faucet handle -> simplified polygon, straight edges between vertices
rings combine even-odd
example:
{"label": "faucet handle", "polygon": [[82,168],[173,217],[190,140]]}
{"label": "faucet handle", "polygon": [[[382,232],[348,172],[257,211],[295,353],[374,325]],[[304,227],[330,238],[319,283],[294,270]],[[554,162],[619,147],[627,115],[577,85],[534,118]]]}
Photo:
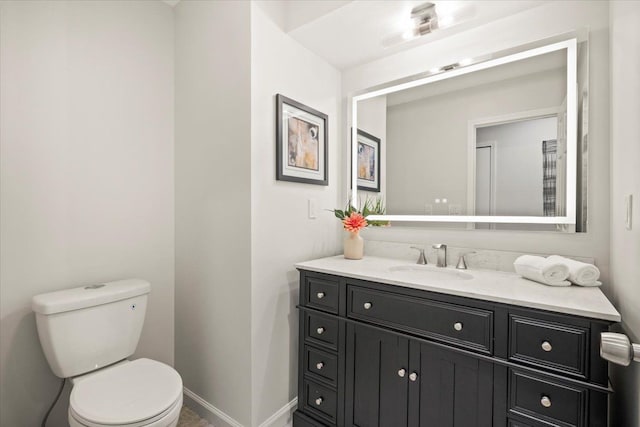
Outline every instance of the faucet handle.
{"label": "faucet handle", "polygon": [[427,264],[427,260],[425,256],[425,249],[421,247],[412,246],[409,248],[414,249],[419,251],[419,257],[416,264],[425,265]]}
{"label": "faucet handle", "polygon": [[434,244],[431,246],[435,249],[446,249],[447,247],[447,245],[445,244]]}
{"label": "faucet handle", "polygon": [[457,269],[467,269],[467,266],[465,258],[466,255],[477,253],[474,251],[469,251],[471,252],[466,252],[460,255],[458,262],[456,266]]}

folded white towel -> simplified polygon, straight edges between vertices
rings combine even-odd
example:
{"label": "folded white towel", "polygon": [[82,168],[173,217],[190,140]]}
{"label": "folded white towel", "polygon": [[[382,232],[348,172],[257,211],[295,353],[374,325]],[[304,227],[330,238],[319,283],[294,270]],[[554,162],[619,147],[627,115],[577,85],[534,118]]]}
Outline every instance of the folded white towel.
{"label": "folded white towel", "polygon": [[571,286],[570,282],[566,280],[569,275],[569,267],[563,263],[554,261],[543,257],[528,255],[524,255],[517,258],[514,263],[515,271],[522,276],[527,279],[552,286]]}
{"label": "folded white towel", "polygon": [[565,264],[569,269],[569,273],[568,280],[577,285],[584,286],[600,286],[602,282],[598,282],[600,275],[599,269],[594,265],[555,255],[547,257],[548,260]]}

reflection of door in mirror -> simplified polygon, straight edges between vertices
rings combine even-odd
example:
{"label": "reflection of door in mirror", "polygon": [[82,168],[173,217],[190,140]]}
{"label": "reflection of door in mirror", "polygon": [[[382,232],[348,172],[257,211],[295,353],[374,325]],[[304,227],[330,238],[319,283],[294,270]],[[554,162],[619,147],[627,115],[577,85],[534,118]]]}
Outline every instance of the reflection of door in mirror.
{"label": "reflection of door in mirror", "polygon": [[[495,215],[495,164],[496,144],[493,142],[480,142],[476,143],[476,166],[475,215]],[[488,229],[495,228],[493,223],[480,223],[476,225],[476,229]]]}

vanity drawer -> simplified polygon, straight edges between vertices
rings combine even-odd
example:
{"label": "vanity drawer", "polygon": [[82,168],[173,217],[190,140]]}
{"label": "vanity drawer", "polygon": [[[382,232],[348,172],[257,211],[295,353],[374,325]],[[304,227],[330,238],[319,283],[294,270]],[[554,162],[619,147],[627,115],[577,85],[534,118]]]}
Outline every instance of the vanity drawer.
{"label": "vanity drawer", "polygon": [[305,305],[311,307],[336,314],[338,313],[339,305],[339,282],[336,280],[332,280],[324,276],[314,276],[308,275],[305,277],[306,297]]}
{"label": "vanity drawer", "polygon": [[335,391],[329,388],[309,380],[305,380],[304,385],[304,408],[314,415],[319,415],[332,423],[336,423],[337,395]]}
{"label": "vanity drawer", "polygon": [[307,346],[305,346],[305,373],[322,378],[323,380],[328,381],[331,385],[335,386],[337,382],[337,356],[315,348]]}
{"label": "vanity drawer", "polygon": [[581,378],[587,378],[588,339],[589,335],[589,328],[542,320],[518,315],[510,314],[509,319],[510,336],[509,351],[509,359],[516,362],[520,362],[556,371],[565,372]]}
{"label": "vanity drawer", "polygon": [[326,347],[336,351],[338,350],[338,341],[339,323],[338,319],[330,316],[309,312],[305,314],[305,339],[307,342]]}
{"label": "vanity drawer", "polygon": [[354,318],[365,320],[417,334],[445,341],[487,353],[492,353],[493,329],[493,312],[486,310],[478,309],[437,301],[350,286],[348,290],[348,316]]}
{"label": "vanity drawer", "polygon": [[543,422],[549,425],[568,427],[586,427],[585,417],[587,390],[563,384],[554,380],[536,376],[521,372],[510,370],[509,391],[509,413],[522,416]]}

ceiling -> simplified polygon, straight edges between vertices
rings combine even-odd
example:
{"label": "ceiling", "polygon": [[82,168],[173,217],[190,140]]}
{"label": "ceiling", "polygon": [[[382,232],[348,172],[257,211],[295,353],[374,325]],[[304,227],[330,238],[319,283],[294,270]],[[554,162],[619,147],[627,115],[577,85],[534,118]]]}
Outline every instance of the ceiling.
{"label": "ceiling", "polygon": [[[437,30],[432,33],[411,41],[404,41],[401,36],[410,23],[410,12],[413,7],[425,3],[425,0],[363,0],[332,2],[334,7],[323,10],[317,10],[315,15],[303,12],[307,1],[284,1],[287,16],[305,16],[304,20],[286,26],[289,35],[303,45],[323,58],[338,69],[345,69],[449,36],[516,14],[543,4],[548,1],[522,0],[468,0],[464,1],[446,0],[434,0],[440,18],[445,14],[453,17],[454,22],[450,27]],[[393,46],[385,48],[384,43],[393,43]]]}

